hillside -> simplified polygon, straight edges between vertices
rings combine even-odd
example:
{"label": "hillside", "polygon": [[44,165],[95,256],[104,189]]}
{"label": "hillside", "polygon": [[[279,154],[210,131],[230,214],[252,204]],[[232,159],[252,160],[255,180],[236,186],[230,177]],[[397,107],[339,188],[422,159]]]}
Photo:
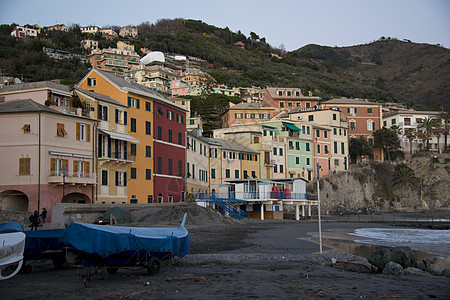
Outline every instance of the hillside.
{"label": "hillside", "polygon": [[[344,96],[373,99],[377,101],[394,101],[407,103],[411,106],[416,103],[419,108],[450,108],[448,79],[450,74],[450,50],[442,47],[388,39],[381,40],[368,44],[349,47],[329,47],[310,45],[288,53],[267,44],[264,38],[253,32],[248,37],[240,32],[235,33],[226,28],[218,28],[198,20],[164,19],[152,24],[147,22],[138,25],[139,37],[124,39],[134,45],[139,54],[141,48],[147,48],[151,50],[182,54],[191,58],[190,63],[210,73],[218,82],[233,87],[259,86],[264,87],[270,86],[299,87],[325,99]],[[5,75],[18,77],[30,81],[60,78],[67,84],[76,83],[87,71],[88,67],[74,60],[55,61],[45,56],[41,51],[43,46],[78,52],[86,51],[80,48],[80,40],[88,38],[92,38],[99,41],[99,47],[114,47],[116,41],[109,41],[102,38],[101,34],[93,35],[82,34],[78,26],[72,26],[68,32],[43,32],[34,40],[22,40],[9,37],[12,25],[0,25],[0,68]],[[243,47],[236,46],[235,42],[243,42]]]}

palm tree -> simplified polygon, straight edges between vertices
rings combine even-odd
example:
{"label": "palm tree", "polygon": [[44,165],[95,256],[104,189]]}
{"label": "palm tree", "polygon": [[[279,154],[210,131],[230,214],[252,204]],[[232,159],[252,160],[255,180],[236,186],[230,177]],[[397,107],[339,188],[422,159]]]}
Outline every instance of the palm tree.
{"label": "palm tree", "polygon": [[441,124],[440,119],[435,119],[436,121],[434,125],[433,132],[434,136],[438,139],[437,140],[438,153],[440,153],[440,146],[439,142],[440,138],[445,131],[444,130],[444,126]]}
{"label": "palm tree", "polygon": [[402,163],[395,167],[394,176],[394,183],[397,184],[401,184],[414,183],[416,180],[415,174],[414,170],[409,167],[406,164]]}
{"label": "palm tree", "polygon": [[444,122],[444,134],[445,138],[444,141],[445,141],[444,148],[444,152],[448,151],[447,150],[447,138],[449,133],[450,125],[449,127],[450,116],[450,112],[444,112],[440,115]]}
{"label": "palm tree", "polygon": [[435,123],[434,118],[425,118],[421,120],[417,127],[420,128],[424,128],[424,130],[423,132],[425,136],[426,142],[426,149],[429,150],[429,140],[430,138],[433,134],[433,130]]}
{"label": "palm tree", "polygon": [[412,146],[413,140],[417,137],[417,133],[415,129],[413,128],[409,128],[405,130],[405,134],[407,139],[409,140],[410,146],[410,154],[412,154]]}

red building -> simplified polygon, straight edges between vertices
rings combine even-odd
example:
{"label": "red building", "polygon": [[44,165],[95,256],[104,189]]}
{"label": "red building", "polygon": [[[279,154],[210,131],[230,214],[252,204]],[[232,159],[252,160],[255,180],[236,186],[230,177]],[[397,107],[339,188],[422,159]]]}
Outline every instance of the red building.
{"label": "red building", "polygon": [[156,198],[155,202],[176,202],[185,201],[185,174],[186,156],[185,152],[186,112],[183,108],[169,102],[155,102],[154,105],[154,157],[155,161],[154,184],[154,193]]}

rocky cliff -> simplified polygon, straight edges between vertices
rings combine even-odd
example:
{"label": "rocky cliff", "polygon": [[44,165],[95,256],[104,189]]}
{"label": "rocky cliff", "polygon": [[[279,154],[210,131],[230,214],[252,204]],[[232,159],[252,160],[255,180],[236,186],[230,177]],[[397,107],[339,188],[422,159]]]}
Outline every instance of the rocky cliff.
{"label": "rocky cliff", "polygon": [[[376,163],[364,165],[354,165],[350,171],[331,175],[320,180],[320,193],[322,212],[326,214],[370,213],[378,210],[411,211],[425,209],[450,209],[450,155],[446,154],[439,155],[429,154],[423,154],[407,159],[403,162],[414,171],[414,176],[404,181],[398,180],[398,176],[394,175],[395,168],[398,163],[393,164],[387,163]],[[317,193],[316,182],[308,184],[308,193]]]}

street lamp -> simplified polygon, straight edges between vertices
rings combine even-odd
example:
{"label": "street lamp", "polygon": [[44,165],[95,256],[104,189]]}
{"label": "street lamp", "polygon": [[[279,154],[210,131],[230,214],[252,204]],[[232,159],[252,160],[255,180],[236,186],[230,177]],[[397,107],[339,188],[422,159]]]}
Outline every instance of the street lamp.
{"label": "street lamp", "polygon": [[61,169],[63,177],[63,190],[62,203],[65,203],[65,178],[67,170],[67,167],[63,165]]}

